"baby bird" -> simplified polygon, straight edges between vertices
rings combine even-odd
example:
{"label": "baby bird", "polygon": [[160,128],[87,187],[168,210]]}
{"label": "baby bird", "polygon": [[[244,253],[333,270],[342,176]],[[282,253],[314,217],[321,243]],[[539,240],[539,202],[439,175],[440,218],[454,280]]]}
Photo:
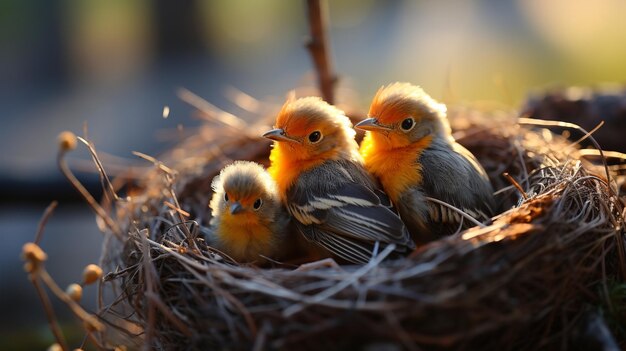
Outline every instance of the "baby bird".
{"label": "baby bird", "polygon": [[268,171],[277,183],[279,193],[300,232],[310,241],[329,251],[340,258],[353,263],[367,263],[374,253],[377,241],[380,245],[379,250],[391,243],[396,244],[395,252],[405,253],[415,247],[406,228],[397,214],[392,211],[388,198],[377,186],[375,181],[363,167],[357,144],[354,139],[355,133],[349,120],[342,111],[315,97],[308,97],[295,100],[287,101],[277,117],[274,130],[266,132],[263,136],[275,141],[270,157],[271,165]]}
{"label": "baby bird", "polygon": [[401,217],[416,241],[422,243],[456,232],[461,226],[468,227],[471,223],[457,212],[444,205],[428,201],[426,197],[437,199],[459,208],[479,221],[489,219],[493,213],[494,206],[493,191],[485,171],[471,153],[453,139],[447,118],[445,105],[438,103],[419,87],[406,83],[394,83],[379,89],[371,104],[368,118],[358,123],[356,127],[367,131],[360,149],[367,170],[379,179],[385,191],[399,211]]}
{"label": "baby bird", "polygon": [[240,263],[259,262],[265,262],[262,256],[269,257],[275,257],[280,254],[281,247],[286,244],[290,218],[282,204],[274,181],[261,165],[247,161],[236,161],[226,167],[213,179],[212,186],[214,193],[210,205],[213,217],[211,221],[212,232],[208,240],[210,244],[231,257]]}

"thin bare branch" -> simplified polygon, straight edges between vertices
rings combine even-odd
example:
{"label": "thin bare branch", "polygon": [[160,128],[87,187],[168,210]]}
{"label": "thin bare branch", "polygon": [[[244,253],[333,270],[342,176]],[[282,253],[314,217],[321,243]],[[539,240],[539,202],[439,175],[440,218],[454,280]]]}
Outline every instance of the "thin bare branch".
{"label": "thin bare branch", "polygon": [[68,351],[69,349],[62,332],[58,324],[57,319],[49,299],[47,295],[39,283],[37,274],[31,274],[29,277],[37,292],[39,298],[42,303],[48,322],[48,323],[57,343],[60,345],[63,351]]}
{"label": "thin bare branch", "polygon": [[44,229],[47,222],[53,213],[56,208],[58,204],[58,202],[56,201],[52,201],[48,207],[46,209],[39,223],[34,242],[35,244],[39,244],[43,236]]}
{"label": "thin bare branch", "polygon": [[333,67],[331,59],[330,46],[328,38],[328,25],[329,21],[328,8],[328,4],[326,0],[307,0],[307,11],[310,33],[311,36],[306,46],[310,53],[317,73],[318,83],[323,99],[331,104],[335,104],[335,99],[334,92],[337,79],[333,71]]}

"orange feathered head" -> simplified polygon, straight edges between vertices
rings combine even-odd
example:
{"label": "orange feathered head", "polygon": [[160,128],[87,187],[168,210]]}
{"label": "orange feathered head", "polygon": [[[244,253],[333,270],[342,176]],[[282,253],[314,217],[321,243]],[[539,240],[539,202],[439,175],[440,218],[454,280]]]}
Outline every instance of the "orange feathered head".
{"label": "orange feathered head", "polygon": [[348,117],[340,110],[317,97],[306,97],[295,100],[288,100],[283,106],[277,117],[274,130],[267,132],[263,136],[275,141],[274,149],[280,148],[287,157],[296,160],[307,160],[317,158],[329,158],[334,159],[342,157],[353,157],[356,153],[358,146],[354,140],[355,132]]}
{"label": "orange feathered head", "polygon": [[369,111],[369,118],[357,124],[357,128],[363,129],[387,138],[390,143],[401,146],[417,142],[426,137],[447,137],[450,133],[450,128],[446,116],[446,106],[439,103],[431,97],[420,87],[406,83],[393,83],[379,89],[372,102]]}

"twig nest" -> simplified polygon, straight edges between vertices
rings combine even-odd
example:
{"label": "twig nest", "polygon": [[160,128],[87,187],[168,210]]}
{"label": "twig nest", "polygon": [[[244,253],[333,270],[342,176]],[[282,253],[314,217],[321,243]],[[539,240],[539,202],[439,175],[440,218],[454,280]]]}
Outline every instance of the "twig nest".
{"label": "twig nest", "polygon": [[[499,123],[493,115],[477,114],[458,130],[457,140],[474,154],[487,171],[502,209],[507,210],[483,227],[475,227],[420,247],[410,257],[382,261],[382,254],[366,265],[328,266],[321,265],[295,270],[296,264],[262,268],[239,265],[228,260],[203,240],[203,233],[210,233],[208,202],[211,195],[210,182],[223,166],[238,158],[261,162],[268,158],[269,146],[242,133],[225,133],[211,129],[210,137],[195,135],[164,157],[164,164],[180,173],[176,180],[164,176],[162,168],[157,168],[138,181],[145,192],[117,205],[114,217],[125,236],[117,242],[112,233],[103,250],[108,272],[105,286],[115,293],[107,321],[128,327],[126,335],[137,348],[174,349],[184,345],[191,349],[293,349],[306,350],[363,349],[386,343],[408,349],[552,349],[576,344],[567,336],[587,308],[590,301],[604,301],[601,285],[618,278],[623,267],[618,254],[624,245],[622,205],[614,196],[603,170],[584,161],[569,141],[544,129],[523,128],[511,117]],[[526,199],[501,174],[507,171],[526,193]],[[189,218],[164,203],[178,203]],[[199,154],[202,149],[223,150],[223,153]]]}
{"label": "twig nest", "polygon": [[102,268],[97,265],[93,264],[88,264],[85,268],[83,272],[83,284],[88,285],[89,285],[95,282],[99,279],[101,278],[102,274],[103,273]]}
{"label": "twig nest", "polygon": [[67,131],[62,131],[58,136],[58,142],[60,150],[65,151],[69,151],[75,149],[77,145],[77,140],[76,136],[73,132]]}

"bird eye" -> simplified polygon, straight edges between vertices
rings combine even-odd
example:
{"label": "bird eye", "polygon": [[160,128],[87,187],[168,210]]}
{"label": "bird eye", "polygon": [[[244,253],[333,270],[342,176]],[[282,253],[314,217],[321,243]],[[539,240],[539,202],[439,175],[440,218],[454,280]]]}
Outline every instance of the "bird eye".
{"label": "bird eye", "polygon": [[313,131],[308,137],[308,138],[311,143],[315,143],[321,140],[321,136],[322,136],[320,131]]}
{"label": "bird eye", "polygon": [[225,191],[224,195],[224,199],[227,203],[229,200],[229,198],[227,193]]}
{"label": "bird eye", "polygon": [[414,119],[411,117],[407,117],[409,118],[404,119],[401,124],[401,128],[405,131],[407,131],[411,130],[414,126]]}
{"label": "bird eye", "polygon": [[254,210],[258,210],[262,205],[262,198],[261,200],[260,198],[256,200],[253,205],[254,209]]}

